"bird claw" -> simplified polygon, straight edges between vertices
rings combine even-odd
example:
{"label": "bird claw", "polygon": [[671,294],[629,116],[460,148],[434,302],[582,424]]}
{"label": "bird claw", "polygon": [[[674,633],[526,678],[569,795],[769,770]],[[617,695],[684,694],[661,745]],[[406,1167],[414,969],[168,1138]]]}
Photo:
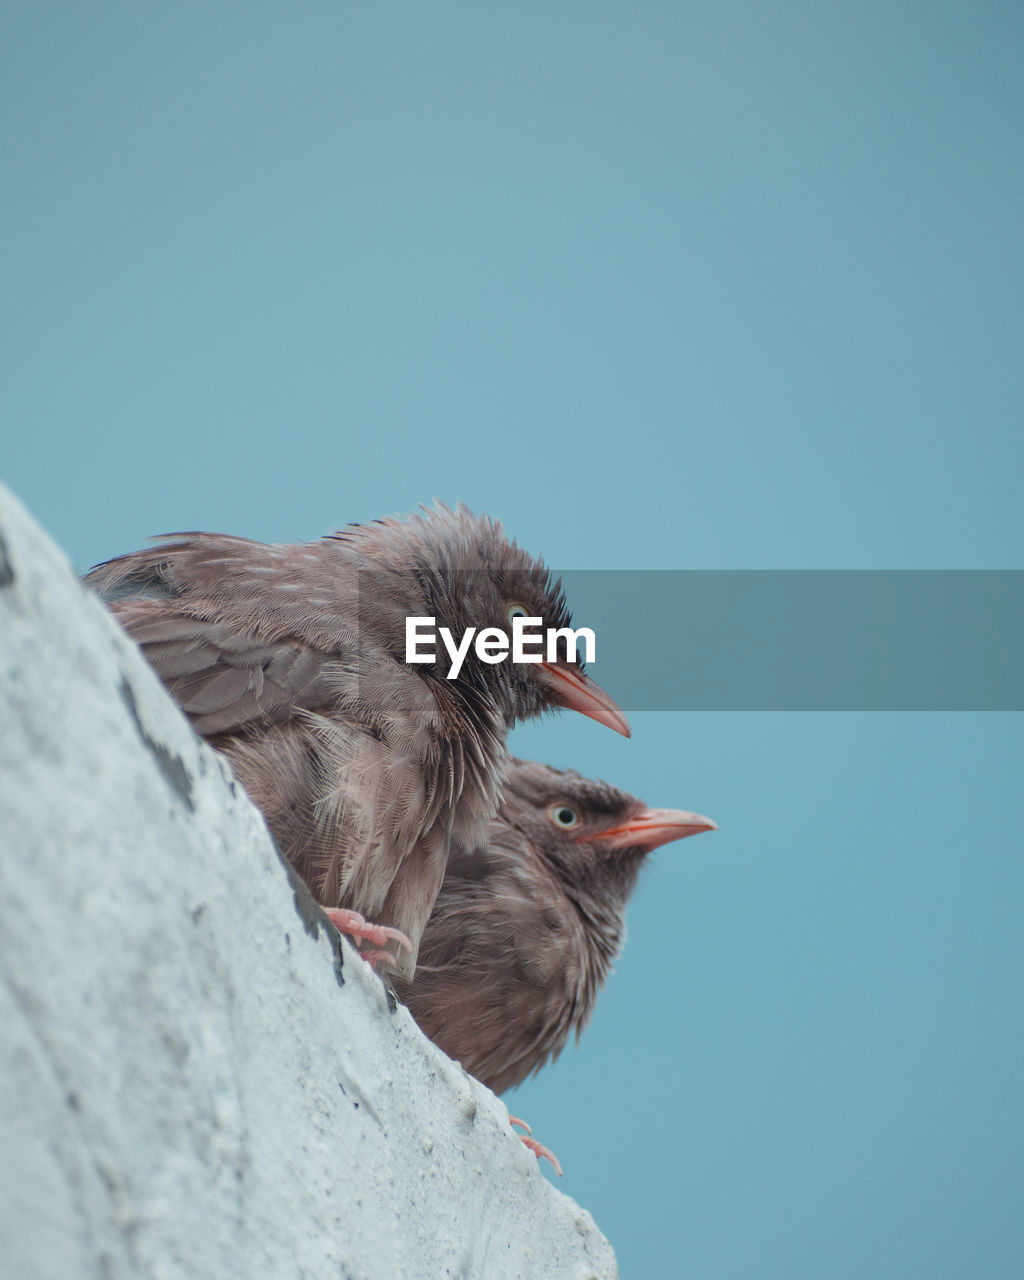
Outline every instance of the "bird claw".
{"label": "bird claw", "polygon": [[[554,1153],[530,1136],[517,1134],[520,1140],[538,1159],[546,1158],[552,1165],[559,1177],[564,1176],[560,1163]],[[532,1129],[526,1122],[517,1117],[510,1115],[509,1119],[510,1125],[514,1126],[518,1125],[526,1130],[528,1135],[532,1134]]]}
{"label": "bird claw", "polygon": [[551,1164],[560,1178],[563,1172],[560,1163],[554,1153],[532,1138],[524,1135],[519,1135],[520,1141],[538,1158],[546,1158]]}
{"label": "bird claw", "polygon": [[[398,929],[369,922],[358,912],[350,909],[334,908],[324,908],[325,914],[338,931],[359,941],[371,942],[378,948],[384,948],[390,941],[394,941],[411,953],[413,949],[411,942],[405,933]],[[383,961],[392,965],[396,963],[395,957],[385,950],[374,950],[360,953],[373,966]]]}

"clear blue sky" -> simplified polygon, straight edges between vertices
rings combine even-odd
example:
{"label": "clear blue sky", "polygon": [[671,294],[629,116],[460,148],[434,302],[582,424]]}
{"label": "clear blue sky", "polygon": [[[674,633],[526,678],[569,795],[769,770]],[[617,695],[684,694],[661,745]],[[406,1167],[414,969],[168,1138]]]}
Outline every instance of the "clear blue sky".
{"label": "clear blue sky", "polygon": [[[207,528],[288,542],[440,497],[499,515],[522,542],[560,568],[1021,568],[1024,14],[1009,3],[685,4],[205,3],[6,4],[0,41],[0,114],[4,128],[2,474],[82,569],[164,530]],[[567,1166],[562,1187],[596,1215],[629,1277],[1019,1277],[1023,1272],[1021,716],[1009,714],[647,714],[635,715],[633,742],[570,716],[517,731],[519,752],[609,778],[655,803],[695,808],[719,820],[721,832],[658,851],[631,908],[629,944],[581,1046],[508,1099]],[[658,643],[637,662],[671,662],[671,644]]]}

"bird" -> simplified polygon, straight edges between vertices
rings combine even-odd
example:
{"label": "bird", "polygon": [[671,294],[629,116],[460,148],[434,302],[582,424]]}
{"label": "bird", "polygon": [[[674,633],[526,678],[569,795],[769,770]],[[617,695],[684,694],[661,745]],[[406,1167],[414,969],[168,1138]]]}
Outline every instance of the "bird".
{"label": "bird", "polygon": [[497,1094],[514,1087],[558,1056],[574,1032],[578,1041],[590,1019],[597,998],[625,939],[625,910],[648,854],[661,844],[718,828],[710,818],[684,810],[649,808],[633,796],[609,784],[535,762],[508,757],[503,801],[479,847],[454,853],[422,937],[416,976],[389,975],[397,997],[405,1004],[427,1037]]}
{"label": "bird", "polygon": [[560,707],[574,709],[629,737],[629,724],[612,699],[584,672],[574,653],[535,663],[487,662],[471,647],[455,680],[442,647],[434,661],[406,663],[406,618],[431,617],[457,637],[471,626],[505,626],[518,616],[540,617],[547,627],[569,627],[572,619],[561,586],[541,562],[507,537],[499,521],[439,503],[414,514],[347,526],[312,542],[275,546],[231,535],[197,532],[163,535],[156,546],[113,558],[93,568],[85,577],[148,659],[197,732],[222,754],[262,814],[279,848],[335,924],[362,945],[396,942],[395,973],[413,976],[420,939],[452,851],[476,847],[499,803],[506,735],[514,723]]}

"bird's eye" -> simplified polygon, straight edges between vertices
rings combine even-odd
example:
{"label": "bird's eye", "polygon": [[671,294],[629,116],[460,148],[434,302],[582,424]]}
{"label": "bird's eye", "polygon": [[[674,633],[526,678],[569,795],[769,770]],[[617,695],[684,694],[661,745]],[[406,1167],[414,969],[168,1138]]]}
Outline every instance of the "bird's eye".
{"label": "bird's eye", "polygon": [[571,830],[580,825],[581,818],[578,812],[570,806],[565,804],[554,804],[549,810],[549,815],[555,826],[563,830]]}
{"label": "bird's eye", "polygon": [[507,619],[510,625],[515,617],[520,617],[524,618],[532,616],[529,612],[526,607],[518,603],[513,603],[509,605],[506,614]]}

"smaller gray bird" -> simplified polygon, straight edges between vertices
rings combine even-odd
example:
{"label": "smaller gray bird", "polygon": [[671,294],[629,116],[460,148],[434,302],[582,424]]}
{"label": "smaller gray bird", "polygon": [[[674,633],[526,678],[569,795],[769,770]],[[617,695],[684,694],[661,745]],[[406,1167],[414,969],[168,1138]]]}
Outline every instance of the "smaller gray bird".
{"label": "smaller gray bird", "polygon": [[483,845],[453,855],[423,935],[414,981],[394,976],[394,988],[429,1038],[497,1094],[514,1087],[559,1055],[573,1031],[579,1039],[625,936],[625,909],[647,855],[661,844],[717,828],[712,820],[688,811],[647,808],[640,800],[608,784],[532,762],[508,758],[504,798]]}

